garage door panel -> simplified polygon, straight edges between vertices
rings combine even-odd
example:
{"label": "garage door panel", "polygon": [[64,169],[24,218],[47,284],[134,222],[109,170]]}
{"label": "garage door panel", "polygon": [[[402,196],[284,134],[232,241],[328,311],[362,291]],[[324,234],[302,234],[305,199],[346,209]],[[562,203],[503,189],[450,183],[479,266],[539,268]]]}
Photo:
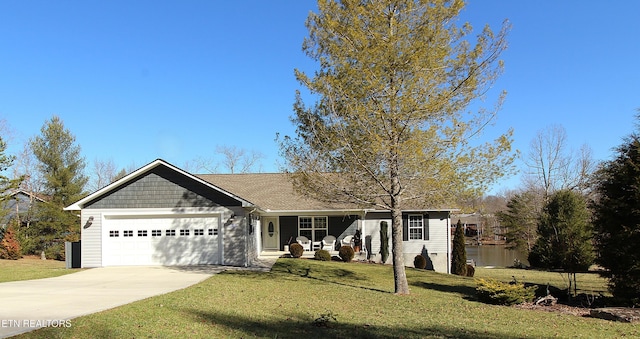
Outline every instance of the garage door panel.
{"label": "garage door panel", "polygon": [[[183,265],[206,264],[220,264],[221,253],[219,244],[218,225],[218,216],[208,216],[206,217],[174,218],[161,217],[111,218],[105,219],[103,255],[103,266],[128,265]],[[114,231],[118,231],[118,236],[112,236]]]}

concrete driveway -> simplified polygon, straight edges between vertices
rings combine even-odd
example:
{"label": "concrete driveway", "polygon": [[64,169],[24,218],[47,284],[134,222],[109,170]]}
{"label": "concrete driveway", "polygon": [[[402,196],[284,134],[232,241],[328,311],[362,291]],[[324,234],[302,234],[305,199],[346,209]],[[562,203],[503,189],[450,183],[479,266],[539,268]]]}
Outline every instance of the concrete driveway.
{"label": "concrete driveway", "polygon": [[95,268],[54,278],[0,283],[0,339],[46,326],[55,327],[67,327],[73,324],[69,319],[109,309],[135,301],[185,288],[199,282],[229,267],[200,266],[192,267],[117,267]]}

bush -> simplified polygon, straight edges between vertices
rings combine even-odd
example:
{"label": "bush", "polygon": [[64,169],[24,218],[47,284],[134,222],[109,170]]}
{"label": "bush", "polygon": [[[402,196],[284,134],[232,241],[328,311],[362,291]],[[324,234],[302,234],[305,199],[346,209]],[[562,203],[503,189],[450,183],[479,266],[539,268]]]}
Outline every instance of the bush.
{"label": "bush", "polygon": [[290,255],[291,253],[292,257],[297,258],[301,257],[304,251],[304,250],[303,246],[297,243],[292,243],[289,247]]}
{"label": "bush", "polygon": [[314,257],[316,260],[327,261],[331,261],[331,256],[329,252],[325,250],[321,249],[317,251],[316,251],[314,255]]}
{"label": "bush", "polygon": [[424,269],[426,266],[427,262],[425,257],[421,255],[417,255],[414,259],[414,267],[418,269]]}
{"label": "bush", "polygon": [[381,221],[380,226],[380,239],[381,243],[380,247],[381,261],[384,264],[387,260],[389,255],[388,240],[388,223],[385,221]]}
{"label": "bush", "polygon": [[500,305],[508,305],[506,306],[534,301],[536,287],[534,286],[527,287],[522,283],[515,282],[510,283],[506,283],[491,279],[477,279],[476,293],[479,300],[486,303]]}
{"label": "bush", "polygon": [[8,226],[0,243],[0,259],[7,259],[16,260],[21,258],[22,256],[21,248],[20,244],[16,238],[16,236],[12,226]]}
{"label": "bush", "polygon": [[473,265],[467,264],[466,276],[469,277],[474,277],[475,271],[475,269]]}
{"label": "bush", "polygon": [[47,246],[45,250],[45,252],[44,250],[47,259],[52,259],[62,261],[66,260],[65,259],[65,247],[63,242],[54,242]]}
{"label": "bush", "polygon": [[339,250],[339,255],[341,259],[345,262],[348,262],[352,261],[353,257],[354,257],[355,253],[352,247],[350,246],[342,246]]}

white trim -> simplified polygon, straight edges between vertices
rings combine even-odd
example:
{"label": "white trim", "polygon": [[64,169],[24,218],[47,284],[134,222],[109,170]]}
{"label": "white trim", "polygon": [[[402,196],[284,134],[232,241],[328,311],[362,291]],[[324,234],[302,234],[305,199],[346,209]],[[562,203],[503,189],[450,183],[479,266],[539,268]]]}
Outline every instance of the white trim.
{"label": "white trim", "polygon": [[[420,214],[407,214],[407,240],[410,241],[424,241],[424,215]],[[420,230],[420,235],[421,235],[419,239],[412,239],[411,236],[411,218],[414,217],[420,217],[421,224],[419,228]],[[418,227],[413,227],[413,229],[418,229]]]}

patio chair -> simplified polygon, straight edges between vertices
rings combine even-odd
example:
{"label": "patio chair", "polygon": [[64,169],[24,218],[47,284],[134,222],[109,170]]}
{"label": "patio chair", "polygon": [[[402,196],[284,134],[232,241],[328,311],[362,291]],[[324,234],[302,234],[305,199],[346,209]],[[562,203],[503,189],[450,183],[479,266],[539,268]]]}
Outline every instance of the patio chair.
{"label": "patio chair", "polygon": [[335,251],[336,236],[328,235],[324,237],[322,241],[322,246],[321,248],[328,251]]}
{"label": "patio chair", "polygon": [[296,242],[297,242],[301,245],[305,251],[311,251],[311,242],[307,237],[303,236],[299,236],[296,238]]}
{"label": "patio chair", "polygon": [[341,241],[341,246],[349,246],[353,247],[352,240],[353,242],[353,235],[347,235],[349,236],[345,236]]}

